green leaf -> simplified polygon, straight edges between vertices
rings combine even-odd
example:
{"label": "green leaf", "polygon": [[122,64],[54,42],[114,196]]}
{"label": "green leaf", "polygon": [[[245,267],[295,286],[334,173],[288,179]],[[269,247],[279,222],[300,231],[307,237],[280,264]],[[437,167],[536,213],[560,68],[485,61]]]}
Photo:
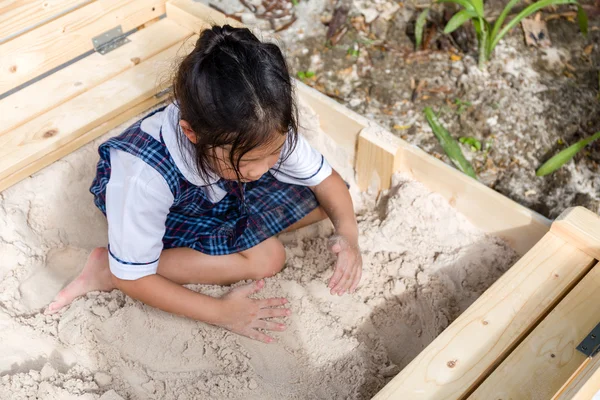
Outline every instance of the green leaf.
{"label": "green leaf", "polygon": [[561,167],[566,163],[571,160],[574,156],[586,146],[596,140],[600,138],[600,132],[598,132],[593,135],[587,138],[583,139],[563,150],[558,153],[543,164],[536,172],[536,176],[544,176],[552,173]]}
{"label": "green leaf", "polygon": [[584,36],[587,36],[588,32],[588,18],[586,13],[584,9],[579,5],[578,4],[577,18],[580,29]]}
{"label": "green leaf", "polygon": [[315,72],[311,71],[308,71],[305,73],[306,77],[307,78],[311,78],[315,76]]}
{"label": "green leaf", "polygon": [[291,1],[293,5],[293,6],[297,6],[299,4],[298,0],[291,0]]}
{"label": "green leaf", "polygon": [[426,118],[434,133],[439,142],[450,159],[457,168],[464,173],[476,179],[476,174],[471,164],[464,156],[458,143],[441,124],[433,111],[430,107],[426,107],[424,110]]}
{"label": "green leaf", "polygon": [[448,34],[452,32],[469,20],[478,16],[474,12],[467,10],[461,10],[454,15],[450,20],[444,29],[444,33]]}
{"label": "green leaf", "polygon": [[470,0],[470,1],[475,9],[476,15],[482,18],[484,17],[484,9],[483,0]]}
{"label": "green leaf", "polygon": [[472,3],[468,0],[438,0],[437,3],[451,3],[458,4],[462,6],[466,9],[471,11],[476,12],[476,11]]}
{"label": "green leaf", "polygon": [[415,28],[416,50],[420,49],[422,41],[424,28],[425,26],[429,11],[429,8],[427,8],[421,12],[416,21]]}
{"label": "green leaf", "polygon": [[541,9],[545,7],[553,5],[570,4],[577,4],[577,0],[541,0],[530,5],[523,10],[516,16],[504,26],[500,32],[493,36],[487,50],[488,56],[492,53],[495,47],[504,35],[507,33],[523,19],[535,13]]}
{"label": "green leaf", "polygon": [[304,80],[306,77],[306,73],[303,71],[298,71],[297,74],[298,78]]}
{"label": "green leaf", "polygon": [[497,34],[505,20],[508,15],[514,6],[520,2],[522,0],[511,0],[506,6],[501,13],[498,18],[495,22],[492,30],[490,36],[493,39]]}
{"label": "green leaf", "polygon": [[459,137],[459,142],[467,145],[471,147],[471,151],[475,152],[476,151],[481,151],[482,145],[480,141],[475,138],[471,137]]}

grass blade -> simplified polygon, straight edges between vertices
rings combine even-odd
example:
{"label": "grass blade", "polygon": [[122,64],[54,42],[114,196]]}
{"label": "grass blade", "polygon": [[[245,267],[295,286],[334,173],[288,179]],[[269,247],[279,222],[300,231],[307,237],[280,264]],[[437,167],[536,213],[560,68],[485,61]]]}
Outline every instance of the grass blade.
{"label": "grass blade", "polygon": [[476,174],[471,164],[464,156],[457,142],[441,124],[433,111],[430,107],[426,107],[424,110],[426,118],[436,137],[446,153],[453,163],[459,170],[475,179],[476,179]]}
{"label": "grass blade", "polygon": [[425,27],[429,11],[429,8],[427,8],[421,12],[416,21],[415,28],[416,50],[419,50],[421,46],[423,36],[423,32]]}
{"label": "grass blade", "polygon": [[478,16],[474,12],[467,10],[461,10],[454,15],[450,20],[444,29],[444,33],[448,34],[459,28],[462,25],[469,20]]}
{"label": "grass blade", "polygon": [[516,16],[512,20],[508,22],[496,36],[492,38],[488,48],[488,54],[492,54],[493,50],[502,37],[521,21],[523,19],[535,13],[541,9],[548,6],[552,5],[571,4],[577,4],[577,0],[541,0],[534,3],[527,7],[523,10]]}
{"label": "grass blade", "polygon": [[574,156],[586,146],[592,142],[600,138],[600,132],[598,132],[593,135],[587,138],[581,140],[561,151],[552,157],[541,166],[536,172],[536,176],[544,176],[552,173],[561,167],[566,163],[571,160]]}
{"label": "grass blade", "polygon": [[476,11],[473,5],[467,0],[438,0],[437,3],[451,3],[458,4],[462,6],[466,9],[471,11],[476,12]]}
{"label": "grass blade", "polygon": [[505,20],[508,15],[514,6],[520,2],[522,0],[511,0],[506,6],[501,13],[498,18],[495,22],[492,30],[490,36],[493,39],[497,34]]}
{"label": "grass blade", "polygon": [[580,29],[584,36],[587,36],[588,32],[588,18],[586,13],[584,9],[579,5],[578,4],[577,18]]}

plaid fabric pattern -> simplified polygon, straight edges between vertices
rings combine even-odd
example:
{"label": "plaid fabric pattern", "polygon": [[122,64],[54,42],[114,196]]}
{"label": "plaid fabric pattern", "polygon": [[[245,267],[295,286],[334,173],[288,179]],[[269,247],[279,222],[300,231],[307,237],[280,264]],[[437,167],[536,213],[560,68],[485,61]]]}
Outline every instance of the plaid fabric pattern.
{"label": "plaid fabric pattern", "polygon": [[[100,145],[99,150],[100,159],[97,166],[97,174],[90,189],[97,207],[106,215],[106,189],[110,176],[110,149],[115,148],[129,153],[140,158],[163,176],[168,184],[174,197],[174,202],[166,219],[166,230],[163,240],[164,249],[180,247],[189,247],[206,254],[215,255],[224,255],[244,251],[279,233],[318,207],[318,203],[312,191],[307,187],[283,183],[275,179],[271,174],[267,173],[257,181],[240,185],[234,181],[219,180],[216,184],[228,193],[219,203],[212,203],[208,198],[203,188],[192,184],[185,179],[175,164],[163,140],[159,141],[140,129],[142,119],[128,128],[119,136],[115,137]],[[159,109],[147,117],[163,109]]]}

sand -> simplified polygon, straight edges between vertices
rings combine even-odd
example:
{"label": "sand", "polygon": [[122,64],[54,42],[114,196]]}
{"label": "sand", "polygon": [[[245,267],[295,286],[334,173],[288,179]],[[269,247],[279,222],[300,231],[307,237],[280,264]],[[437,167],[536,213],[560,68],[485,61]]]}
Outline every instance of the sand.
{"label": "sand", "polygon": [[[327,239],[333,230],[327,222],[291,234],[281,235],[289,259],[283,272],[268,280],[259,297],[286,296],[294,313],[287,319],[288,331],[275,334],[279,342],[267,345],[247,339],[215,327],[155,310],[116,291],[90,293],[54,316],[43,315],[43,307],[80,271],[91,248],[106,245],[106,220],[94,206],[88,188],[94,175],[98,143],[121,131],[126,124],[0,194],[0,392],[0,399],[103,399],[365,399],[370,398],[460,314],[516,260],[516,254],[499,239],[482,234],[442,198],[406,176],[396,175],[393,188],[377,200],[372,196],[362,196],[353,188],[358,216],[365,275],[355,295],[331,296],[326,287],[334,259],[327,251]],[[318,129],[318,122],[310,109],[302,107],[303,132],[352,183],[351,168],[345,163],[348,156],[338,150]],[[192,284],[191,289],[217,296],[230,289]]]}

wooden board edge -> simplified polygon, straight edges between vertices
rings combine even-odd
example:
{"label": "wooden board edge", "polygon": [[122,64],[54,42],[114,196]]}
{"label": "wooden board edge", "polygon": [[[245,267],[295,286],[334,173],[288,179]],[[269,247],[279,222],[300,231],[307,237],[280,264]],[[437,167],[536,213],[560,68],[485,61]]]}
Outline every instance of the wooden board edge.
{"label": "wooden board edge", "polygon": [[167,99],[167,94],[159,97],[153,96],[129,108],[124,112],[101,124],[57,149],[46,154],[39,159],[16,172],[8,176],[0,181],[0,192],[3,191],[51,164],[88,143],[96,139],[112,129],[161,102]]}
{"label": "wooden board edge", "polygon": [[195,33],[199,33],[203,29],[209,28],[213,25],[221,25],[228,24],[235,27],[245,27],[242,23],[234,19],[228,17],[216,10],[202,3],[185,0],[169,0],[166,4],[166,8],[167,18],[171,19]]}
{"label": "wooden board edge", "polygon": [[587,254],[600,261],[600,216],[589,210],[583,207],[574,207],[566,210],[555,220],[551,227],[551,231]]}

